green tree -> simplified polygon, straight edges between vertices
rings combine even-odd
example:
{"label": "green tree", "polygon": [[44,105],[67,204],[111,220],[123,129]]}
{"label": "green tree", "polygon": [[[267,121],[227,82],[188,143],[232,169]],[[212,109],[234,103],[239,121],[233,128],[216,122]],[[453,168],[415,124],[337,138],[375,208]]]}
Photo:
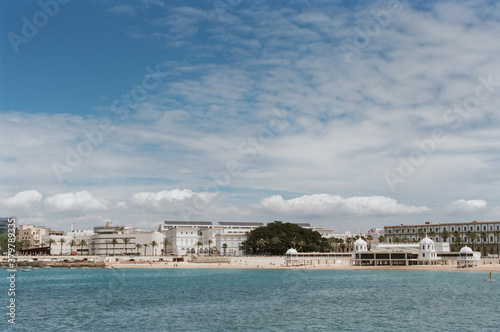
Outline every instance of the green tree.
{"label": "green tree", "polygon": [[154,257],[155,256],[155,252],[154,248],[159,245],[158,244],[157,242],[153,240],[150,244],[151,244],[152,249],[152,253]]}
{"label": "green tree", "polygon": [[289,248],[295,248],[298,243],[299,249],[306,252],[317,251],[324,252],[331,251],[331,246],[327,239],[321,237],[321,233],[303,228],[296,224],[288,223],[284,223],[280,221],[275,221],[264,226],[259,227],[247,233],[247,240],[242,243],[242,246],[246,248],[249,254],[269,254],[284,255]]}
{"label": "green tree", "polygon": [[124,237],[122,240],[124,244],[124,250],[126,256],[127,253],[127,246],[130,242],[131,240],[132,239],[128,237]]}
{"label": "green tree", "polygon": [[487,253],[486,242],[487,237],[487,233],[486,232],[482,232],[481,231],[480,236],[483,246],[483,253],[486,257]]}
{"label": "green tree", "polygon": [[72,239],[69,244],[70,246],[70,255],[74,254],[73,253],[73,252],[72,248],[77,246],[78,245],[76,240],[74,239]]}
{"label": "green tree", "polygon": [[[167,246],[171,245],[171,243],[170,239],[166,238],[164,238],[162,242],[164,248],[163,251],[166,256],[167,250]],[[198,249],[199,251],[199,246]]]}
{"label": "green tree", "polygon": [[60,256],[61,255],[63,255],[63,250],[62,248],[64,243],[66,243],[66,242],[65,238],[61,237],[59,241],[59,242],[61,246]]}
{"label": "green tree", "polygon": [[51,238],[50,237],[48,241],[49,247],[49,254],[52,255],[52,245],[57,243],[57,241],[55,239]]}
{"label": "green tree", "polygon": [[96,242],[95,241],[91,241],[90,244],[90,248],[93,256],[94,254],[95,256],[95,246]]}
{"label": "green tree", "polygon": [[425,233],[423,229],[419,228],[421,229],[418,229],[417,234],[418,232],[419,241],[423,239],[425,237]]}
{"label": "green tree", "polygon": [[106,256],[108,256],[108,245],[112,243],[112,241],[110,240],[106,240],[105,243],[106,247],[105,250],[106,248],[105,254],[106,252]]}
{"label": "green tree", "polygon": [[228,246],[225,242],[224,244],[223,242],[222,247],[224,255],[225,257],[226,255],[226,251]]}
{"label": "green tree", "polygon": [[386,237],[382,235],[383,236],[379,236],[378,239],[379,243],[381,243],[385,242],[386,238]]}
{"label": "green tree", "polygon": [[138,243],[134,246],[136,247],[136,253],[138,257],[139,255],[139,251],[142,246],[142,244]]}
{"label": "green tree", "polygon": [[147,249],[149,246],[149,244],[148,243],[144,243],[143,245],[144,249],[144,256],[146,256]]}
{"label": "green tree", "polygon": [[447,242],[447,238],[448,239],[450,235],[447,229],[446,228],[442,231],[441,236],[443,240],[443,242]]}
{"label": "green tree", "polygon": [[114,237],[111,241],[111,243],[113,247],[113,256],[115,256],[115,248],[118,243],[119,243],[117,239],[115,238]]}
{"label": "green tree", "polygon": [[453,234],[454,242],[457,247],[455,250],[456,251],[458,251],[461,243],[462,243],[462,240],[461,235],[459,231],[453,231],[452,236]]}
{"label": "green tree", "polygon": [[81,255],[83,255],[83,247],[87,245],[87,242],[83,239],[81,239],[78,244],[79,244],[79,245],[81,248]]}
{"label": "green tree", "polygon": [[210,247],[212,243],[213,245],[213,243],[212,239],[208,239],[208,243],[209,255],[211,255],[211,248]]}
{"label": "green tree", "polygon": [[200,254],[200,246],[203,246],[203,242],[201,241],[197,241],[196,246],[197,244],[197,252],[199,256]]}
{"label": "green tree", "polygon": [[496,236],[497,248],[497,253],[499,256],[500,258],[500,230],[498,230],[494,232],[495,236]]}
{"label": "green tree", "polygon": [[366,239],[368,243],[368,249],[372,248],[371,247],[371,241],[373,240],[373,236],[372,235],[368,235],[367,234]]}
{"label": "green tree", "polygon": [[4,251],[8,251],[8,233],[6,232],[1,234],[0,235],[0,248]]}

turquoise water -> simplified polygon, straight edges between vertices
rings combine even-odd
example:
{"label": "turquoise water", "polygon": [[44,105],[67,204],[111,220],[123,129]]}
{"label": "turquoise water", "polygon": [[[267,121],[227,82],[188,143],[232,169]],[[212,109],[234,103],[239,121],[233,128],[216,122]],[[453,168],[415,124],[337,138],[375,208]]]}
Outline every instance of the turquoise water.
{"label": "turquoise water", "polygon": [[17,272],[16,289],[16,324],[13,328],[7,321],[8,289],[7,272],[1,271],[4,275],[0,283],[2,310],[1,330],[30,331],[314,331],[321,330],[340,331],[500,331],[500,282],[484,282],[485,273],[467,272],[293,270],[161,269],[130,269],[124,270],[102,269],[89,270],[75,269],[42,269],[29,272]]}

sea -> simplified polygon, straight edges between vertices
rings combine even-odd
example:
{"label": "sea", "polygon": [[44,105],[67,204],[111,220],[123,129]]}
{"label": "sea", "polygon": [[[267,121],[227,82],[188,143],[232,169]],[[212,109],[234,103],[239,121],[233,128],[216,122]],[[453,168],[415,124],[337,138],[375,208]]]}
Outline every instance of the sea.
{"label": "sea", "polygon": [[[0,283],[2,320],[0,324],[0,331],[247,331],[466,331],[500,331],[500,282],[485,282],[486,273],[468,272],[337,270],[197,269],[97,269],[41,268],[43,269],[15,273],[15,296],[7,294],[13,278],[7,279],[12,273],[1,271],[4,275]],[[15,324],[9,323],[9,301],[15,297]]]}

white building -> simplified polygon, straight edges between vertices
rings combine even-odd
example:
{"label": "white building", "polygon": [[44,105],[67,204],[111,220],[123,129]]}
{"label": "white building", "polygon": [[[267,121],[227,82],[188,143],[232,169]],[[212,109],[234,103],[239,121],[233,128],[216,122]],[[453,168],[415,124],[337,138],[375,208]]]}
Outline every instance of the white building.
{"label": "white building", "polygon": [[419,247],[418,260],[424,262],[424,264],[432,264],[434,260],[435,261],[439,259],[437,255],[437,250],[436,252],[434,241],[430,239],[426,236],[426,237],[422,239],[419,243]]}
{"label": "white building", "polygon": [[227,255],[242,255],[243,251],[240,248],[242,242],[246,240],[246,233],[259,227],[264,226],[262,222],[220,222],[216,225],[209,221],[165,221],[160,225],[159,229],[169,241],[168,251],[178,255],[201,255],[218,254],[223,255],[225,251]]}
{"label": "white building", "polygon": [[235,256],[240,256],[245,254],[245,250],[241,248],[242,242],[246,240],[247,238],[246,234],[226,234],[215,234],[216,241],[215,241],[217,253],[220,255]]}
{"label": "white building", "polygon": [[162,254],[164,235],[158,231],[148,232],[143,232],[134,228],[128,228],[121,226],[114,226],[109,222],[103,227],[94,227],[94,233],[90,238],[88,245],[89,245],[90,254],[95,255],[133,255],[158,256]]}
{"label": "white building", "polygon": [[198,232],[199,232],[197,227],[174,227],[176,228],[171,228],[165,231],[165,236],[169,241],[170,244],[166,250],[176,255],[192,255],[198,253],[198,245],[199,239]]}

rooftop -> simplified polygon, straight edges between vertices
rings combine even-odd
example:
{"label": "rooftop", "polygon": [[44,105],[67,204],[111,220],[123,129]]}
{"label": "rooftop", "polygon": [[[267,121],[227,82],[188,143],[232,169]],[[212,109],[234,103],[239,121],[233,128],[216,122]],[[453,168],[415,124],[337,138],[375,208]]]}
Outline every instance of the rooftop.
{"label": "rooftop", "polygon": [[210,226],[208,225],[213,225],[211,221],[164,221],[164,224],[167,225],[205,225]]}
{"label": "rooftop", "polygon": [[223,221],[219,222],[219,225],[226,226],[264,226],[264,223],[260,222],[221,222]]}

